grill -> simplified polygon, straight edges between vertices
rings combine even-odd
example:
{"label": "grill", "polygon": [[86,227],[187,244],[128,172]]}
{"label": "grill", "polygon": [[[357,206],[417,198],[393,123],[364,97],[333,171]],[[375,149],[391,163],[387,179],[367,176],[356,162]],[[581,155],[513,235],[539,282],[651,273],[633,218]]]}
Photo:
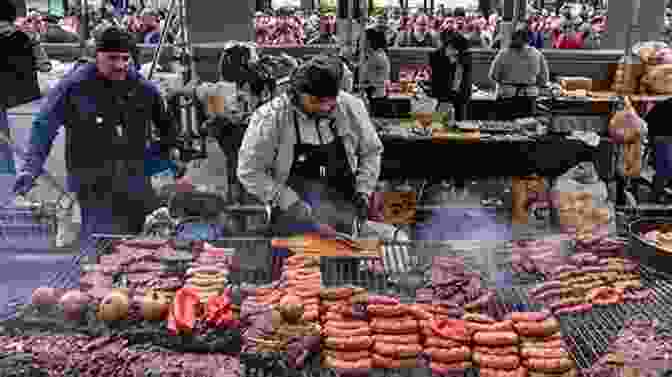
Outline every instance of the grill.
{"label": "grill", "polygon": [[386,241],[383,245],[383,255],[381,259],[383,271],[375,272],[370,268],[377,258],[327,257],[322,258],[322,274],[323,284],[328,287],[334,286],[353,285],[367,288],[371,293],[389,294],[414,297],[415,292],[404,292],[400,287],[399,281],[410,275],[420,274],[424,275],[426,281],[431,267],[433,257],[442,256],[459,257],[463,259],[467,270],[480,272],[486,280],[493,280],[494,274],[490,269],[491,264],[489,260],[490,251],[497,246],[490,242],[438,241]]}
{"label": "grill", "polygon": [[34,208],[3,208],[0,212],[0,249],[23,250],[47,250],[55,247],[55,238],[57,231],[56,206],[44,204]]}

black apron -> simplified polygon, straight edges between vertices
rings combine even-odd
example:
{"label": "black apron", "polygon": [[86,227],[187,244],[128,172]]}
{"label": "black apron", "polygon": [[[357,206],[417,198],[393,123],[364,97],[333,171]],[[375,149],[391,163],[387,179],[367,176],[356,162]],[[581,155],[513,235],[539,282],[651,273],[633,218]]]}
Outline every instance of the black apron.
{"label": "black apron", "polygon": [[[329,125],[334,137],[333,142],[317,145],[307,144],[302,141],[297,112],[294,111],[294,124],[297,140],[294,150],[293,160],[287,184],[304,201],[312,207],[314,216],[320,224],[328,224],[341,233],[352,234],[356,211],[354,204],[356,178],[350,166],[342,137],[337,131],[332,120]],[[276,211],[272,217],[272,231],[275,236],[284,236],[309,232],[316,230],[316,224],[299,224],[288,216]],[[315,120],[315,125],[321,142],[322,136],[319,127],[319,121]]]}

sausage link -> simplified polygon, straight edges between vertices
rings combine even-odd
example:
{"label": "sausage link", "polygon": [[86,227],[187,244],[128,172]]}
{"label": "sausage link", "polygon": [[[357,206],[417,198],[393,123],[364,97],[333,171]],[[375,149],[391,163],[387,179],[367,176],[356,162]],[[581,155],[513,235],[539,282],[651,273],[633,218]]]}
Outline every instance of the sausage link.
{"label": "sausage link", "polygon": [[566,346],[564,341],[561,339],[552,339],[554,340],[529,341],[525,341],[521,342],[521,348],[547,349],[562,348]]}
{"label": "sausage link", "polygon": [[391,344],[420,344],[420,335],[416,334],[400,335],[391,335],[377,334],[373,336],[374,342],[379,342]]}
{"label": "sausage link", "polygon": [[555,333],[560,330],[560,323],[554,317],[550,317],[545,320],[541,322],[516,322],[514,326],[515,326],[516,332],[523,336],[532,337],[543,337],[551,335]]}
{"label": "sausage link", "polygon": [[536,372],[555,373],[560,373],[565,372],[569,370],[575,366],[572,360],[568,358],[535,358],[533,359],[528,359],[524,360],[524,364],[528,369]]}
{"label": "sausage link", "polygon": [[444,339],[435,335],[431,332],[430,336],[427,336],[424,344],[426,348],[436,347],[437,348],[450,348],[459,347],[465,344],[461,342],[454,340],[448,339]]}
{"label": "sausage link", "polygon": [[336,321],[343,322],[348,321],[348,318],[343,315],[344,314],[334,312],[332,311],[326,311],[328,312],[324,312],[322,320],[327,321]]}
{"label": "sausage link", "polygon": [[423,349],[420,344],[393,344],[389,343],[375,342],[373,346],[373,351],[377,354],[398,359],[416,357]]}
{"label": "sausage link", "polygon": [[489,324],[478,323],[474,322],[468,322],[466,326],[472,332],[511,332],[514,330],[513,325],[513,321],[509,320],[505,320],[503,321],[497,322]]}
{"label": "sausage link", "polygon": [[370,325],[374,332],[386,334],[401,334],[418,333],[418,321],[411,318],[407,317],[399,319],[395,318],[394,319],[388,318],[373,318]]}
{"label": "sausage link", "polygon": [[478,353],[483,354],[500,356],[513,355],[519,355],[519,348],[516,346],[502,346],[496,347],[476,346],[474,349],[474,353]]}
{"label": "sausage link", "polygon": [[355,329],[343,329],[330,326],[326,325],[322,330],[323,336],[328,337],[343,337],[366,336],[370,336],[370,329],[367,327],[363,327]]}
{"label": "sausage link", "polygon": [[376,354],[372,354],[372,368],[391,369],[409,369],[417,367],[417,358],[395,359],[390,358]]}
{"label": "sausage link", "polygon": [[419,305],[415,304],[407,306],[407,312],[417,320],[431,320],[433,317],[431,313]]}
{"label": "sausage link", "polygon": [[[578,374],[578,370],[575,368],[574,368],[562,373],[558,373],[551,375],[554,377],[576,377],[580,374]],[[528,377],[549,377],[548,373],[541,372],[529,371],[528,373]]]}
{"label": "sausage link", "polygon": [[372,305],[368,305],[367,310],[369,314],[375,317],[396,317],[405,316],[408,312],[406,306],[401,304],[391,305],[383,305],[376,304]]}
{"label": "sausage link", "polygon": [[518,335],[514,332],[479,332],[474,335],[474,339],[475,343],[479,345],[492,346],[498,346],[517,345],[519,341]]}
{"label": "sausage link", "polygon": [[328,350],[324,350],[326,356],[332,357],[337,360],[347,361],[348,362],[352,362],[364,359],[369,359],[371,356],[370,351],[367,350],[350,352],[338,351]]}
{"label": "sausage link", "polygon": [[570,356],[567,351],[562,348],[542,348],[526,347],[522,347],[521,350],[521,357],[528,359],[539,359],[552,358],[550,359],[559,358],[569,358]]}
{"label": "sausage link", "polygon": [[372,369],[373,365],[372,359],[369,358],[351,362],[337,359],[329,356],[325,357],[325,363],[327,367],[342,370],[361,370]]}
{"label": "sausage link", "polygon": [[[480,377],[528,377],[528,370],[522,366],[517,369],[508,371],[507,370],[503,370],[488,368],[480,368],[479,371]],[[543,376],[546,377],[550,377],[550,376]],[[558,376],[551,376],[554,377]]]}
{"label": "sausage link", "polygon": [[555,314],[558,315],[570,314],[583,313],[590,311],[593,307],[593,303],[584,303],[586,304],[581,304],[562,308],[555,311]]}
{"label": "sausage link", "polygon": [[307,311],[303,313],[302,318],[305,321],[311,322],[316,321],[319,319],[319,311],[315,310],[311,310],[313,311]]}
{"label": "sausage link", "polygon": [[430,368],[433,373],[437,375],[442,376],[451,375],[451,373],[463,371],[472,367],[472,363],[467,361],[451,363],[447,364],[435,361],[430,362]]}
{"label": "sausage link", "polygon": [[424,352],[429,355],[432,361],[437,361],[443,363],[451,363],[463,361],[467,361],[471,359],[471,352],[469,348],[470,347],[462,346],[460,347],[447,349],[439,348],[427,348]]}
{"label": "sausage link", "polygon": [[473,355],[473,359],[475,363],[484,368],[500,369],[509,370],[517,369],[520,365],[520,359],[517,355],[513,355],[501,356],[484,354],[475,352]]}
{"label": "sausage link", "polygon": [[359,336],[357,337],[331,337],[325,338],[325,344],[327,348],[335,350],[350,351],[357,351],[369,349],[373,343],[371,336]]}
{"label": "sausage link", "polygon": [[513,312],[508,314],[506,318],[513,320],[515,322],[538,322],[546,320],[552,314],[547,310],[537,312]]}
{"label": "sausage link", "polygon": [[350,320],[344,321],[332,320],[328,320],[324,325],[327,326],[339,329],[358,329],[364,327],[369,327],[368,322],[364,321]]}
{"label": "sausage link", "polygon": [[346,299],[353,295],[354,290],[350,287],[338,287],[336,288],[326,288],[322,289],[320,293],[320,297],[327,300],[341,300]]}

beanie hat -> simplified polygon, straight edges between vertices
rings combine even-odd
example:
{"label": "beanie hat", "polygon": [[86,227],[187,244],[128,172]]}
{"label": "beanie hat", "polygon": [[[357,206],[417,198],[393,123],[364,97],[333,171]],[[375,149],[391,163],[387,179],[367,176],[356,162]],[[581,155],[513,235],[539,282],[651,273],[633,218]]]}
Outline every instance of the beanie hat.
{"label": "beanie hat", "polygon": [[113,26],[114,27],[109,27],[102,32],[96,42],[96,48],[97,52],[132,52],[136,47],[132,36],[124,30]]}
{"label": "beanie hat", "polygon": [[292,88],[295,93],[303,93],[321,98],[328,97],[336,97],[339,92],[343,75],[343,69],[341,60],[337,56],[325,55],[320,55],[313,58],[306,63],[298,67],[292,75]]}

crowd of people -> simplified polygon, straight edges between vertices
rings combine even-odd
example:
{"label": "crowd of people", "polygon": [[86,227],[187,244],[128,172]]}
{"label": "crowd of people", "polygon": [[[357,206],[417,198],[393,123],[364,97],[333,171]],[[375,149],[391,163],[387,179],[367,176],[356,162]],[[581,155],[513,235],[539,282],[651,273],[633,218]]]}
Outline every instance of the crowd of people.
{"label": "crowd of people", "polygon": [[[385,31],[389,47],[438,47],[440,40],[440,33],[446,30],[454,30],[464,35],[470,41],[470,47],[476,48],[499,47],[501,18],[496,12],[488,17],[476,12],[468,12],[461,8],[453,10],[441,9],[435,13],[420,11],[410,13],[399,9],[392,9],[369,19],[369,26]],[[586,7],[578,13],[569,8],[561,9],[558,14],[530,9],[528,18],[523,21],[529,33],[532,44],[538,48],[593,49],[600,48],[600,39],[606,28],[606,11]],[[324,44],[337,43],[336,18],[332,15],[320,15],[319,12],[293,14],[272,12],[258,12],[255,18],[256,42],[261,45],[285,45]]]}

